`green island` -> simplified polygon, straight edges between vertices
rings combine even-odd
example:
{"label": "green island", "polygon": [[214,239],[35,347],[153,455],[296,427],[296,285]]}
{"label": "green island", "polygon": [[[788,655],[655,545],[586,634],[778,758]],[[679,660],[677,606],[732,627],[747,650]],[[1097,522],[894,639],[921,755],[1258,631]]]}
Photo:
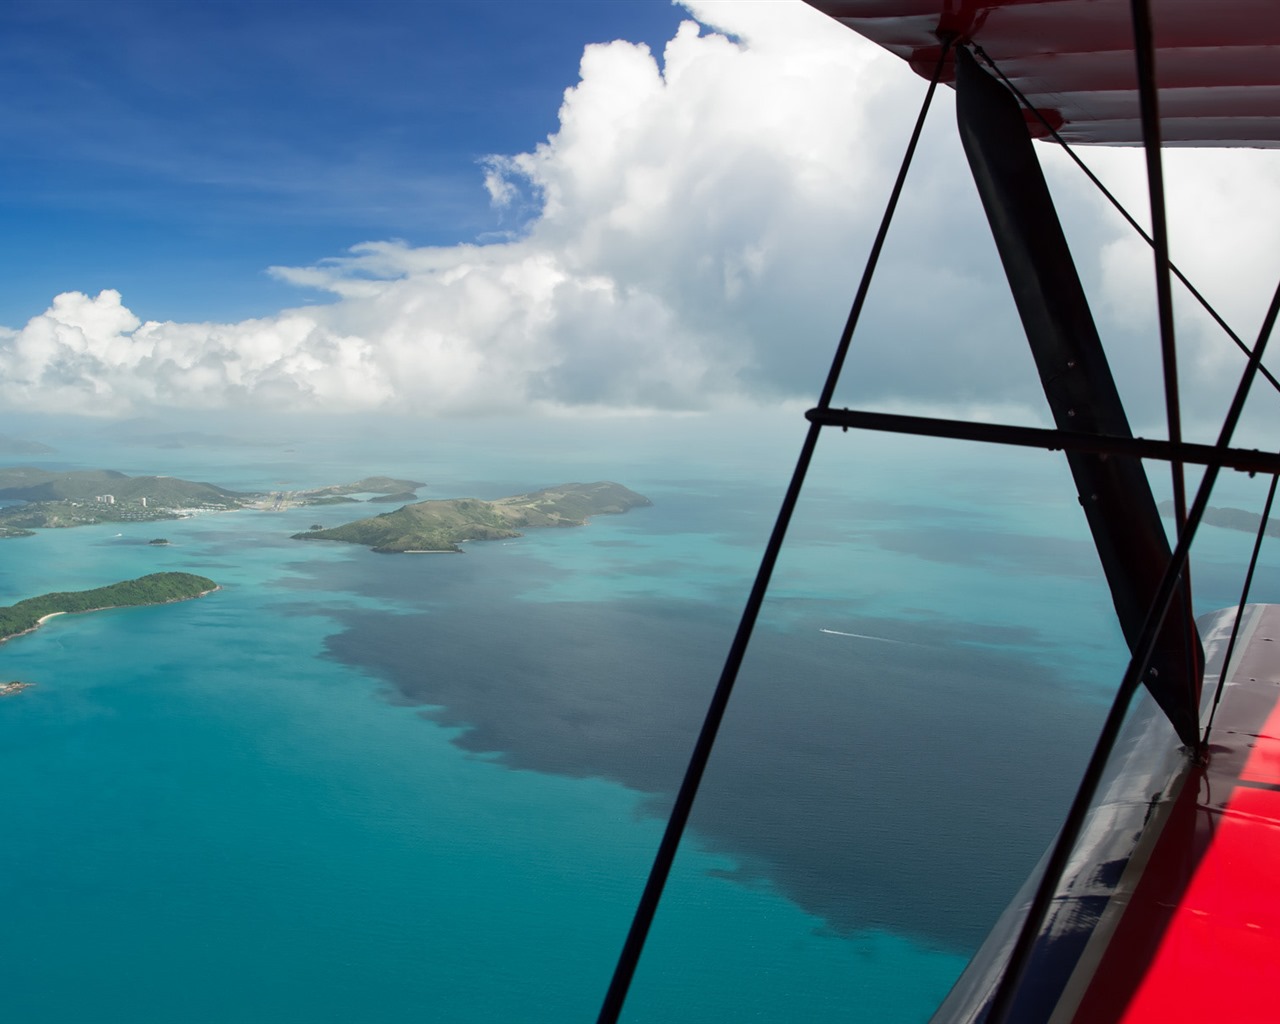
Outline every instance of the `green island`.
{"label": "green island", "polygon": [[355,502],[352,494],[390,495],[413,498],[422,482],[375,475],[355,482],[308,489],[261,492],[237,492],[213,484],[163,476],[131,476],[112,470],[51,471],[33,467],[0,468],[0,501],[18,501],[24,503],[0,508],[0,539],[31,535],[33,529],[65,528],[92,524],[170,520],[184,517],[199,511],[227,511],[244,508],[277,511],[300,506]]}
{"label": "green island", "polygon": [[89,590],[73,592],[55,592],[24,600],[0,609],[0,642],[35,629],[47,618],[54,615],[102,610],[111,608],[156,605],[198,598],[219,588],[214,581],[205,577],[183,572],[162,572]]}
{"label": "green island", "polygon": [[462,541],[503,539],[520,536],[523,528],[582,526],[592,515],[624,513],[630,509],[652,505],[646,498],[615,482],[602,481],[591,483],[568,483],[529,493],[492,500],[469,498],[424,501],[406,505],[396,510],[329,529],[315,529],[294,535],[294,539],[337,541],[364,545],[383,553],[459,552]]}

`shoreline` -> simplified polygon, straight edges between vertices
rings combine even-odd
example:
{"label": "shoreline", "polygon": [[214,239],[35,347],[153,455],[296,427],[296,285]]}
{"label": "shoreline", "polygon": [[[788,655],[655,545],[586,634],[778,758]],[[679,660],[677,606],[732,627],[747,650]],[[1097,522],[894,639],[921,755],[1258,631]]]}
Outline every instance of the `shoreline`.
{"label": "shoreline", "polygon": [[4,644],[13,639],[36,632],[39,628],[49,620],[62,615],[77,614],[87,614],[99,611],[123,608],[144,607],[158,607],[163,605],[199,599],[209,594],[222,589],[219,584],[214,587],[189,597],[175,598],[142,605],[109,605],[72,612],[57,611],[49,613],[37,619],[35,624],[29,628],[0,638],[0,644]]}

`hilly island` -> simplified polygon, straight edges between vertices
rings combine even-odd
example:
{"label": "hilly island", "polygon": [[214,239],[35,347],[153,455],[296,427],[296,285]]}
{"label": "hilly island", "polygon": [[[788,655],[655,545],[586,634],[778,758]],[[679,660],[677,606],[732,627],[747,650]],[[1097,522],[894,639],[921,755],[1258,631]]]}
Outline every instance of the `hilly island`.
{"label": "hilly island", "polygon": [[218,585],[212,580],[202,576],[181,572],[161,572],[84,591],[50,593],[20,601],[10,606],[0,608],[0,642],[32,630],[52,615],[103,610],[111,608],[164,604],[196,598],[218,589]]}
{"label": "hilly island", "polygon": [[[183,572],[162,572],[83,591],[50,593],[27,599],[6,607],[0,607],[0,643],[36,629],[48,619],[56,615],[97,611],[114,608],[156,605],[188,600],[203,596],[218,589],[218,585],[210,578]],[[0,697],[12,696],[33,684],[14,680],[0,683]]]}
{"label": "hilly island", "polygon": [[582,526],[593,515],[624,513],[630,509],[652,505],[648,499],[615,482],[601,481],[590,483],[568,483],[529,493],[492,500],[469,498],[421,501],[388,512],[329,529],[315,529],[294,535],[294,539],[340,541],[368,546],[378,553],[460,552],[459,543],[470,540],[489,540],[518,537],[523,528]]}

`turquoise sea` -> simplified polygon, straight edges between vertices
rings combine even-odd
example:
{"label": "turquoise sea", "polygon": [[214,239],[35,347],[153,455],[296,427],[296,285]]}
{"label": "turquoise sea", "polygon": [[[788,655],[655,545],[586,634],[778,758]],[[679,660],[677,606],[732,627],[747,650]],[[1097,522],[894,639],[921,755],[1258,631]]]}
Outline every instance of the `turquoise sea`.
{"label": "turquoise sea", "polygon": [[[0,603],[172,569],[210,575],[223,589],[186,604],[61,617],[0,647],[0,677],[38,684],[0,702],[0,978],[0,1007],[18,1024],[281,1022],[568,1022],[593,1020],[692,740],[735,624],[805,426],[799,417],[725,423],[706,419],[356,426],[329,420],[266,436],[224,422],[225,438],[160,439],[68,420],[41,428],[56,452],[6,462],[171,474],[242,489],[318,486],[382,472],[427,481],[419,497],[498,496],[571,480],[615,479],[652,498],[653,507],[510,541],[468,545],[465,555],[395,556],[288,539],[313,522],[336,524],[387,505],[205,514],[175,522],[50,531],[0,544]],[[925,1020],[1046,844],[1067,802],[1125,659],[1104,586],[1061,457],[836,435],[824,440],[687,841],[639,973],[625,1020],[655,1024],[713,1021]],[[1247,535],[1206,529],[1195,576],[1201,610],[1234,603]],[[1259,572],[1257,599],[1280,599],[1275,558]],[[1262,483],[1232,480],[1234,504],[1260,505]]]}

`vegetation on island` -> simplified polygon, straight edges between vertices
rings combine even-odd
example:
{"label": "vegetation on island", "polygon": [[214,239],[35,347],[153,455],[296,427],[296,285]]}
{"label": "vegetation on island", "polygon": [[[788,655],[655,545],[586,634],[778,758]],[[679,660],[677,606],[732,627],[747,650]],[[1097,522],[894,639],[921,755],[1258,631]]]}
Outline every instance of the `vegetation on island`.
{"label": "vegetation on island", "polygon": [[364,478],[356,482],[319,488],[307,493],[342,495],[358,493],[367,493],[375,495],[383,495],[405,493],[415,496],[418,489],[427,485],[422,482],[377,475]]}
{"label": "vegetation on island", "polygon": [[365,493],[413,499],[422,482],[383,476],[368,477],[352,483],[329,485],[310,489],[257,492],[234,491],[210,483],[196,482],[165,476],[131,476],[111,470],[50,471],[34,467],[0,468],[0,501],[22,502],[0,509],[0,538],[30,535],[32,529],[65,528],[92,524],[168,520],[182,517],[194,510],[223,511],[245,508],[280,510],[299,506],[357,502],[347,495]]}
{"label": "vegetation on island", "polygon": [[0,509],[0,530],[27,530],[45,528],[64,528],[105,522],[154,521],[178,518],[181,510],[197,508],[215,510],[238,508],[252,496],[213,485],[163,476],[131,476],[112,470],[91,470],[55,472],[32,467],[0,468],[0,500],[19,500],[25,503]]}
{"label": "vegetation on island", "polygon": [[55,592],[24,600],[7,607],[0,607],[0,641],[37,628],[41,619],[52,614],[86,612],[111,608],[154,605],[181,601],[199,597],[217,589],[217,583],[205,577],[183,572],[162,572],[89,590],[73,592]]}
{"label": "vegetation on island", "polygon": [[33,467],[0,468],[0,499],[19,499],[29,502],[90,501],[110,495],[116,503],[137,503],[146,497],[148,505],[171,507],[198,507],[205,505],[232,507],[251,495],[226,489],[209,483],[194,482],[166,476],[131,476],[112,470],[49,471]]}
{"label": "vegetation on island", "polygon": [[459,543],[470,540],[488,540],[518,537],[524,528],[581,526],[593,515],[616,514],[651,504],[648,499],[615,482],[602,481],[591,483],[569,483],[533,492],[489,501],[473,498],[434,500],[412,503],[393,511],[332,528],[295,534],[293,539],[337,541],[365,545],[378,552],[395,553],[409,552],[460,551]]}

